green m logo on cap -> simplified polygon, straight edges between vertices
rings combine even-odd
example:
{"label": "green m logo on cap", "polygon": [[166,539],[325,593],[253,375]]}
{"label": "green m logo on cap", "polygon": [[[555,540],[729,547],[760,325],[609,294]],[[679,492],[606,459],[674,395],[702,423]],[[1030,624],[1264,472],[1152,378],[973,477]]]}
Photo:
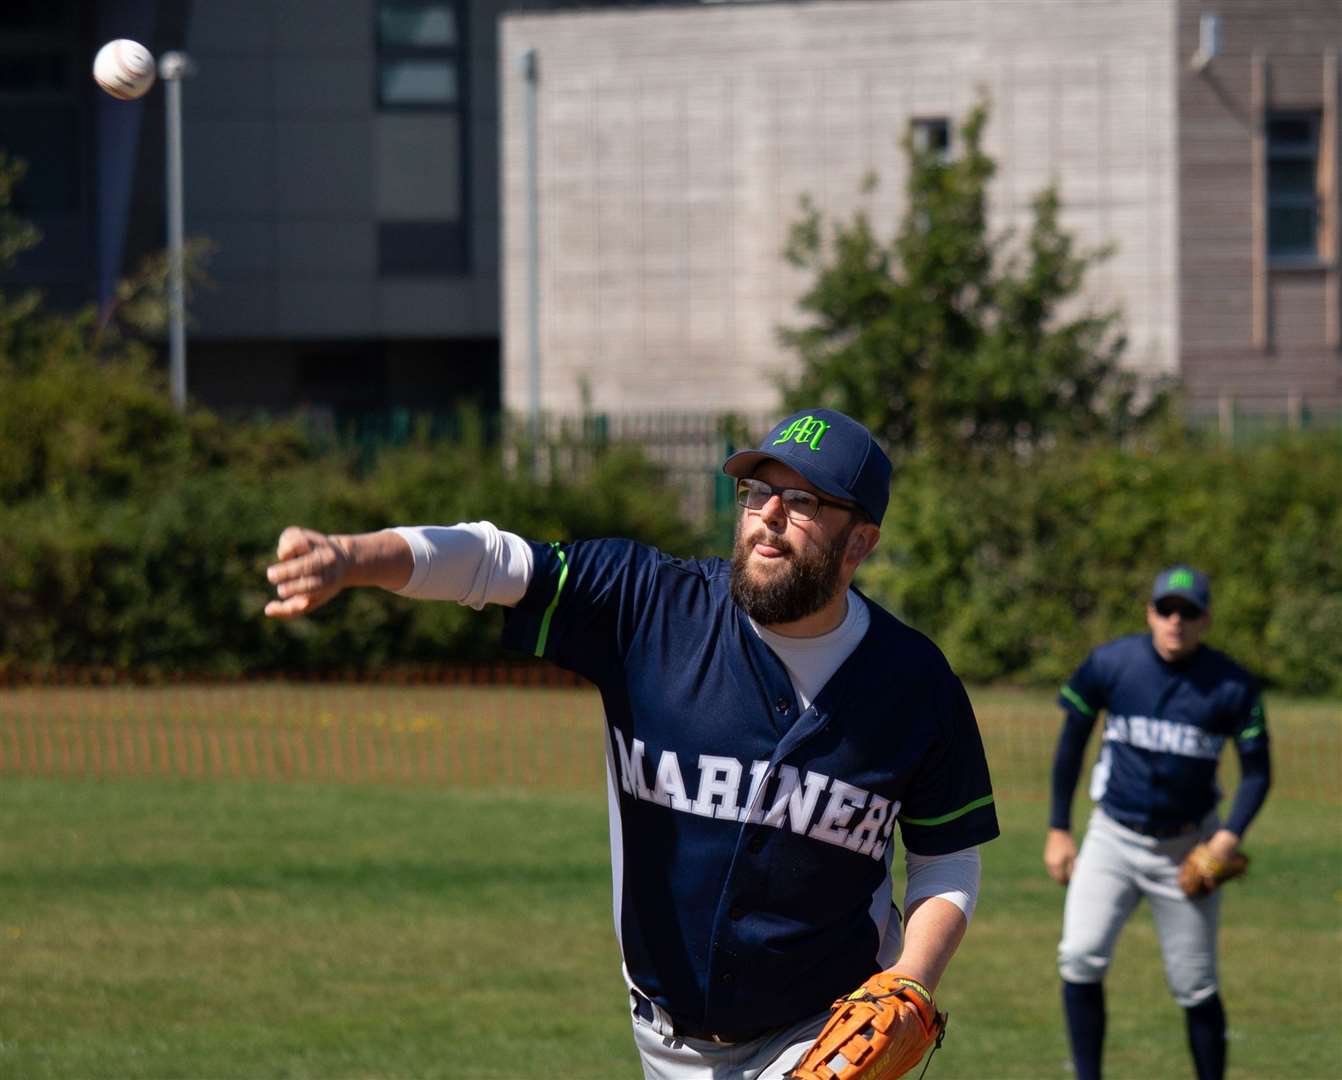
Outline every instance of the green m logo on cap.
{"label": "green m logo on cap", "polygon": [[832,425],[808,415],[794,420],[772,444],[776,446],[791,441],[804,445],[809,445],[812,451],[819,451],[821,440]]}
{"label": "green m logo on cap", "polygon": [[1192,571],[1180,568],[1170,573],[1168,580],[1168,587],[1174,589],[1192,589],[1194,586],[1194,576]]}

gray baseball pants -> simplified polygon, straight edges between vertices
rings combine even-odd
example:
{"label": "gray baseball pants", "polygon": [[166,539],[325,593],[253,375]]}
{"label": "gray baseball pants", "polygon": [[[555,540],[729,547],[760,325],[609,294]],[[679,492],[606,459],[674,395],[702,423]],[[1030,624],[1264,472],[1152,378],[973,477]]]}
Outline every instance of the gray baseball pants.
{"label": "gray baseball pants", "polygon": [[724,1044],[672,1035],[670,1024],[658,1011],[658,1018],[651,1023],[636,1014],[633,1018],[634,1039],[642,1063],[645,1080],[780,1080],[811,1045],[829,1017],[829,1011],[786,1028],[778,1029],[746,1042]]}
{"label": "gray baseball pants", "polygon": [[1162,953],[1167,984],[1176,1002],[1188,1009],[1217,993],[1216,939],[1219,922],[1220,890],[1195,901],[1184,896],[1177,883],[1179,863],[1196,843],[1210,836],[1219,825],[1213,812],[1196,831],[1168,839],[1153,838],[1128,829],[1096,808],[1093,812],[1067,889],[1062,940],[1058,949],[1059,973],[1068,983],[1091,984],[1101,981],[1107,972],[1120,931],[1143,897],[1149,901]]}

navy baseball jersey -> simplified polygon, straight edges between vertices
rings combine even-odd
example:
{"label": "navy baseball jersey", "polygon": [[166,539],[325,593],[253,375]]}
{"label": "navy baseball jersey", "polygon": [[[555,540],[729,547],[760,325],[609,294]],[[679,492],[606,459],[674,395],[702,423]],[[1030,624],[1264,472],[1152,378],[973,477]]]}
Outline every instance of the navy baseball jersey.
{"label": "navy baseball jersey", "polygon": [[787,671],[730,597],[728,564],[722,560],[679,560],[626,540],[595,540],[563,545],[533,544],[535,568],[526,596],[507,616],[505,642],[585,676],[599,687],[605,706],[616,929],[628,978],[683,1028],[737,1041],[823,1011],[881,967],[881,946],[892,911],[891,866],[895,823],[908,850],[925,855],[952,853],[991,839],[999,832],[977,721],[963,688],[934,644],[871,602],[868,633],[805,711],[800,711]]}
{"label": "navy baseball jersey", "polygon": [[1184,661],[1168,662],[1159,656],[1148,633],[1121,638],[1096,648],[1061,689],[1059,703],[1068,711],[1094,721],[1102,709],[1106,713],[1101,750],[1092,775],[1091,796],[1110,817],[1138,829],[1165,828],[1201,821],[1220,799],[1215,770],[1226,739],[1233,739],[1240,755],[1265,752],[1269,738],[1257,680],[1223,653],[1204,645]]}

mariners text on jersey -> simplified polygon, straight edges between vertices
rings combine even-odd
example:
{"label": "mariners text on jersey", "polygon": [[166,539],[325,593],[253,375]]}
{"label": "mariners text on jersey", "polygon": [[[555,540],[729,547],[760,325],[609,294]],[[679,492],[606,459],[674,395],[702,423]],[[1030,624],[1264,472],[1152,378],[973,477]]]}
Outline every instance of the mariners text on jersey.
{"label": "mariners text on jersey", "polygon": [[[632,749],[626,748],[623,733],[614,728],[621,788],[628,794],[682,812],[785,828],[823,842],[835,844],[881,860],[900,805],[824,774],[808,771],[802,776],[794,766],[781,765],[776,784],[771,784],[772,772],[769,761],[754,761],[745,766],[737,759],[705,754],[699,756],[697,796],[689,799],[679,762],[672,750],[663,751],[657,763],[654,784],[649,788],[644,763],[645,745],[635,738]],[[856,813],[866,811],[857,825],[849,827]],[[748,794],[742,791],[742,779],[749,776]],[[828,791],[828,799],[822,803],[820,796]]]}
{"label": "mariners text on jersey", "polygon": [[1208,733],[1190,724],[1140,716],[1129,717],[1110,714],[1106,718],[1103,739],[1108,742],[1124,743],[1141,749],[1215,761],[1219,758],[1226,737]]}
{"label": "mariners text on jersey", "polygon": [[929,856],[974,847],[998,834],[990,783],[978,728],[963,688],[933,644],[869,601],[869,631],[805,711],[800,709],[786,669],[730,598],[729,567],[723,560],[679,560],[626,540],[595,540],[565,546],[533,544],[535,570],[525,598],[508,613],[504,641],[584,675],[599,687],[605,710],[615,923],[628,979],[683,1027],[737,1041],[820,1012],[890,961],[894,941],[891,868],[895,824],[907,850]]}
{"label": "mariners text on jersey", "polygon": [[1058,702],[1068,711],[1093,722],[1102,709],[1106,714],[1102,748],[1092,774],[1091,795],[1112,818],[1139,829],[1168,827],[1200,822],[1216,805],[1220,796],[1216,783],[1217,762],[1227,739],[1233,738],[1240,753],[1256,753],[1266,748],[1268,736],[1257,680],[1222,653],[1205,645],[1184,661],[1165,661],[1156,651],[1148,634],[1119,638],[1096,648],[1062,688]]}

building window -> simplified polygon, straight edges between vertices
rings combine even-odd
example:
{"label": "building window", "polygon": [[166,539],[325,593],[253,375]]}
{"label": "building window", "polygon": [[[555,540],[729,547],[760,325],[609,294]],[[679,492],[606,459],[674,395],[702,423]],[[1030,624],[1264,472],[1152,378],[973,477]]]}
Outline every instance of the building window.
{"label": "building window", "polygon": [[428,0],[380,0],[378,8],[378,101],[383,109],[422,109],[455,110],[460,106],[462,83],[462,29],[459,3]]}
{"label": "building window", "polygon": [[468,42],[464,0],[377,0],[376,9],[378,134],[377,140],[379,276],[386,278],[459,276],[469,273],[469,204],[467,66]]}
{"label": "building window", "polygon": [[943,117],[915,118],[910,121],[911,137],[914,150],[920,154],[932,154],[939,160],[945,161],[950,157],[951,147],[951,127],[948,119]]}
{"label": "building window", "polygon": [[1272,261],[1293,262],[1318,260],[1320,253],[1319,140],[1320,118],[1319,112],[1273,112],[1267,118],[1267,180],[1268,252]]}
{"label": "building window", "polygon": [[378,227],[378,250],[379,274],[384,277],[429,276],[460,274],[467,272],[465,260],[466,245],[461,223],[449,221],[382,221]]}

